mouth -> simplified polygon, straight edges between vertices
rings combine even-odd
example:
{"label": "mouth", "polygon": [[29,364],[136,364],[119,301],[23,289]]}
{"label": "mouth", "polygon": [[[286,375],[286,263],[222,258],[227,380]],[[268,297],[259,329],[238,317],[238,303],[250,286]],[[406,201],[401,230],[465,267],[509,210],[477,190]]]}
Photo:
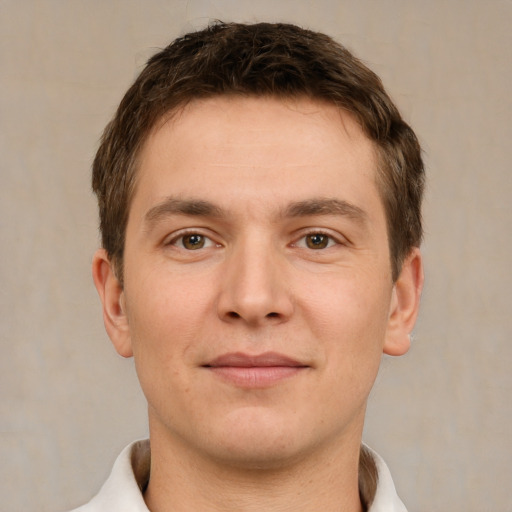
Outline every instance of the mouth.
{"label": "mouth", "polygon": [[272,352],[268,352],[257,355],[250,355],[237,352],[224,354],[201,366],[210,372],[215,376],[229,383],[238,387],[249,388],[263,388],[271,386],[297,375],[310,367],[302,363],[282,354]]}

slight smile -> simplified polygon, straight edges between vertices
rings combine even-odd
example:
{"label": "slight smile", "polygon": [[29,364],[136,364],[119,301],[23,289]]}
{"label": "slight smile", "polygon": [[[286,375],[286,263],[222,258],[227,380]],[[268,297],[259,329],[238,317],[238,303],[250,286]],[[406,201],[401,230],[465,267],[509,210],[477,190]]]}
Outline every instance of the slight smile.
{"label": "slight smile", "polygon": [[270,386],[295,375],[308,368],[309,366],[278,353],[272,352],[268,352],[258,355],[251,355],[238,352],[224,354],[216,358],[203,366],[221,379],[239,387],[248,388],[262,388]]}

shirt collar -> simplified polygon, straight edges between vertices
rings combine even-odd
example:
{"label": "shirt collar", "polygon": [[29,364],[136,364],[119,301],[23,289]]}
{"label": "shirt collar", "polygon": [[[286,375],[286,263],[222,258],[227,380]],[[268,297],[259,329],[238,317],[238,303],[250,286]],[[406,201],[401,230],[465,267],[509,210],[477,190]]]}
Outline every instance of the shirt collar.
{"label": "shirt collar", "polygon": [[[113,510],[123,510],[123,512],[150,512],[144,503],[143,493],[149,480],[150,458],[150,451],[149,440],[143,440],[132,443],[121,452],[115,463],[110,476],[98,494],[86,505],[75,510],[75,512],[109,512]],[[363,500],[371,504],[367,512],[408,512],[397,494],[389,470],[382,458],[364,444],[361,450],[376,470],[376,489],[373,496],[364,495],[364,490],[361,491]],[[368,474],[360,473],[360,479],[368,478]],[[360,487],[372,490],[375,486],[370,485]]]}

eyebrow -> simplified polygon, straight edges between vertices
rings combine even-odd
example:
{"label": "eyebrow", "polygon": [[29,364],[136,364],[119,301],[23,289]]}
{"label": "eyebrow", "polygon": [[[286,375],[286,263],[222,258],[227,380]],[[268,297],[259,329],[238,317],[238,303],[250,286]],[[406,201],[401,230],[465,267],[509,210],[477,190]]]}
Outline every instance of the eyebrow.
{"label": "eyebrow", "polygon": [[[286,218],[292,218],[312,216],[333,215],[344,216],[365,224],[368,218],[366,212],[361,208],[344,200],[333,198],[314,198],[307,200],[292,202],[282,211],[280,216]],[[228,216],[226,212],[218,206],[208,201],[196,199],[182,199],[170,196],[166,198],[161,202],[148,210],[144,216],[145,223],[151,226],[166,217],[174,215],[179,215],[203,217],[224,218]]]}
{"label": "eyebrow", "polygon": [[303,217],[308,216],[337,215],[344,216],[362,223],[366,223],[368,219],[367,213],[360,207],[343,200],[332,198],[315,198],[309,200],[294,202],[287,206],[284,212],[284,217]]}
{"label": "eyebrow", "polygon": [[145,222],[150,225],[156,223],[160,220],[168,216],[175,215],[200,216],[221,217],[225,216],[224,212],[217,206],[207,201],[190,199],[190,200],[168,197],[161,202],[148,210],[144,216]]}

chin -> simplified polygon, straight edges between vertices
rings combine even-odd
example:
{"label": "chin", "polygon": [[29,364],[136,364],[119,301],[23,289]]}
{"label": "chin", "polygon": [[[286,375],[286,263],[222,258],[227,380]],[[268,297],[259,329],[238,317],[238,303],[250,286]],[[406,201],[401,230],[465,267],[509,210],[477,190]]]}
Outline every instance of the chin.
{"label": "chin", "polygon": [[291,464],[295,461],[300,460],[305,453],[309,451],[308,446],[313,443],[304,437],[305,431],[304,427],[293,422],[276,421],[262,415],[253,418],[247,417],[231,421],[229,427],[224,429],[216,435],[212,432],[213,436],[217,438],[217,442],[209,446],[214,448],[211,455],[225,464],[230,466],[250,470],[277,469]]}
{"label": "chin", "polygon": [[259,440],[253,439],[246,444],[238,443],[230,443],[225,448],[219,447],[216,453],[212,454],[217,462],[230,467],[249,471],[262,470],[277,470],[288,467],[301,459],[301,450],[296,448],[290,443],[285,444],[276,440],[274,443],[266,443],[260,444]]}

